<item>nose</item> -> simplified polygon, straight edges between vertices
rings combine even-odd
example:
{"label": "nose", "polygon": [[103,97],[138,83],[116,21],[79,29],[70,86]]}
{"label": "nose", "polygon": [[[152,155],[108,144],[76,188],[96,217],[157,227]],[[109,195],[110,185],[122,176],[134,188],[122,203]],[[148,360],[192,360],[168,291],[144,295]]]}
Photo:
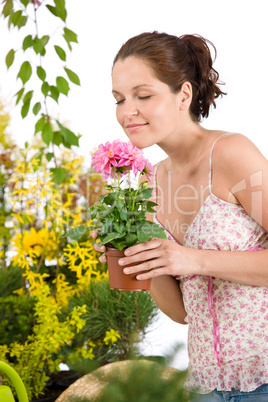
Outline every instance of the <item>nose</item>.
{"label": "nose", "polygon": [[136,110],[137,111],[125,112],[125,117],[129,118],[127,119],[132,119],[132,118],[137,116],[139,112]]}
{"label": "nose", "polygon": [[136,107],[134,103],[132,102],[127,102],[129,103],[125,104],[124,116],[129,119],[131,119],[139,114],[139,112]]}

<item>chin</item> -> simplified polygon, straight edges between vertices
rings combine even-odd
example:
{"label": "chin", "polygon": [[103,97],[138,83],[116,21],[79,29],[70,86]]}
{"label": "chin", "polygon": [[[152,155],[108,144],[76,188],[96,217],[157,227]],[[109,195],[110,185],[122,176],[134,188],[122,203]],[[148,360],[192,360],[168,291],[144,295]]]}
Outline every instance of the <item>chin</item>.
{"label": "chin", "polygon": [[133,144],[131,145],[135,146],[140,149],[144,149],[149,147],[153,145],[152,143],[148,143],[145,138],[135,138],[131,137],[133,138],[129,138],[129,141]]}

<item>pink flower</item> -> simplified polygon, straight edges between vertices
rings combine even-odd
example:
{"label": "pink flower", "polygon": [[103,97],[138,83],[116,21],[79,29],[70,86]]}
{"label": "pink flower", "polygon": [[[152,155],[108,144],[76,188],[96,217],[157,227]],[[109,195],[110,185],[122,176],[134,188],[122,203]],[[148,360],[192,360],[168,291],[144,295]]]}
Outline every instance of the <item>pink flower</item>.
{"label": "pink flower", "polygon": [[120,154],[120,158],[121,158],[118,164],[118,166],[122,167],[123,166],[128,166],[133,172],[135,176],[140,172],[141,174],[145,168],[147,160],[144,158],[143,153],[140,149],[134,146],[129,142],[130,143],[122,143],[122,149]]}
{"label": "pink flower", "polygon": [[92,165],[96,173],[100,173],[103,179],[112,178],[113,176],[112,166],[119,166],[117,161],[119,157],[120,147],[120,140],[116,140],[111,143],[106,141],[105,145],[100,144],[92,159]]}
{"label": "pink flower", "polygon": [[113,178],[114,173],[117,179],[128,173],[128,170],[132,170],[135,176],[139,173],[145,173],[149,181],[153,175],[153,167],[149,161],[144,158],[142,150],[134,146],[129,142],[123,142],[116,140],[111,143],[107,142],[103,145],[99,145],[98,149],[95,153],[92,159],[92,165],[96,173],[100,173],[104,179]]}

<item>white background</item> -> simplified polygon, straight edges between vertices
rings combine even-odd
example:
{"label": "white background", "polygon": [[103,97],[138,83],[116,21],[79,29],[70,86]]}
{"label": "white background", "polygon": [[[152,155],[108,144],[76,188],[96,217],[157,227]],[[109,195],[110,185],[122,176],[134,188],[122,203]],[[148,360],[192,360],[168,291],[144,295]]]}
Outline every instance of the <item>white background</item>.
{"label": "white background", "polygon": [[[68,98],[63,97],[59,108],[53,105],[53,112],[74,131],[82,134],[78,152],[88,157],[89,153],[100,143],[118,138],[125,140],[124,134],[115,119],[115,106],[111,91],[111,70],[113,58],[122,44],[130,37],[145,31],[157,30],[177,35],[197,33],[209,39],[216,45],[218,55],[214,66],[220,74],[220,79],[225,82],[228,95],[217,101],[217,109],[212,111],[211,116],[201,124],[208,128],[242,133],[249,137],[261,150],[268,157],[267,108],[268,85],[267,74],[268,69],[267,44],[268,35],[267,20],[267,2],[263,0],[250,1],[246,0],[186,0],[105,0],[99,1],[77,0],[66,0],[68,15],[67,26],[78,34],[79,45],[73,45],[73,51],[66,66],[76,71],[81,80],[81,88],[73,85]],[[16,79],[19,63],[7,72],[4,61],[7,51],[11,48],[19,49],[26,33],[15,30],[12,34],[8,33],[5,20],[0,19],[0,96],[11,103],[12,95],[21,87]],[[187,327],[172,322],[161,314],[160,318],[154,325],[144,344],[147,354],[160,354],[168,352],[177,341],[185,342]],[[20,147],[33,136],[34,116],[21,120],[19,107],[14,110],[10,105],[12,118],[12,133]],[[154,164],[165,155],[155,147],[146,150],[146,155]],[[42,19],[41,34],[46,34],[54,31],[47,12]],[[187,359],[183,351],[179,359],[173,364],[180,369],[187,365]],[[52,74],[58,63],[53,54],[47,67]],[[19,51],[15,59],[20,60]]]}

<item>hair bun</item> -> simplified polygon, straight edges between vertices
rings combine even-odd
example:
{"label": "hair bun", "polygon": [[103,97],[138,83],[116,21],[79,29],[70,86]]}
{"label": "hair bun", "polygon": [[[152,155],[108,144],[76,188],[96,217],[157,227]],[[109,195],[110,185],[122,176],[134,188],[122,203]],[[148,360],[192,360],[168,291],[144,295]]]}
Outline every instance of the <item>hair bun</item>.
{"label": "hair bun", "polygon": [[[196,116],[208,117],[211,104],[216,107],[215,99],[226,94],[218,86],[224,83],[219,82],[219,74],[213,67],[213,63],[217,56],[217,52],[213,43],[199,35],[183,35],[178,38],[186,45],[188,53],[195,70],[195,80],[191,82],[195,93],[193,98],[194,100],[192,107],[192,113]],[[212,58],[209,46],[213,48],[215,55],[214,60]]]}

